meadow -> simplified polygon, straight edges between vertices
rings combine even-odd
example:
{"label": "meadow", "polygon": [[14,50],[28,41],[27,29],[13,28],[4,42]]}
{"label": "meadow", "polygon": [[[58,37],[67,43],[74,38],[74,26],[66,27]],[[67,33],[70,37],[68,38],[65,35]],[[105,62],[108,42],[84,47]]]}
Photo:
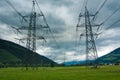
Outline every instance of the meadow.
{"label": "meadow", "polygon": [[97,69],[93,69],[84,67],[56,67],[52,68],[48,67],[39,67],[38,70],[33,70],[29,68],[29,70],[21,70],[21,68],[1,68],[0,71],[0,80],[120,80],[120,66],[101,66],[101,67]]}

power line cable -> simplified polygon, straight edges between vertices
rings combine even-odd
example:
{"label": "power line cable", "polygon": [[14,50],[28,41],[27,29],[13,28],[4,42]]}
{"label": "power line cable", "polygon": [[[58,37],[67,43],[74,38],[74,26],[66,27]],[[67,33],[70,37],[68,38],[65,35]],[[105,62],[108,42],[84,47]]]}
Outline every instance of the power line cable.
{"label": "power line cable", "polygon": [[102,9],[107,2],[107,0],[104,0],[104,1],[96,11],[96,12],[92,20],[94,21],[95,20],[97,15],[99,14],[100,10],[102,10]]}
{"label": "power line cable", "polygon": [[5,0],[7,4],[11,6],[11,8],[13,8],[16,13],[20,16],[21,16],[24,21],[26,22],[28,21],[24,18],[26,17],[23,17],[23,16],[12,4],[9,0]]}
{"label": "power line cable", "polygon": [[[120,7],[118,8],[109,16],[100,24],[103,25],[115,14],[120,10]],[[97,30],[98,33],[98,29],[99,30],[101,26],[99,26]]]}
{"label": "power line cable", "polygon": [[57,40],[56,42],[56,40],[51,29],[48,24],[46,19],[41,9],[40,10],[39,2],[38,4],[37,0],[35,0],[36,3],[39,9],[39,11],[43,17],[43,19],[45,22],[45,23],[49,29],[50,32],[52,37],[55,42],[58,48]]}

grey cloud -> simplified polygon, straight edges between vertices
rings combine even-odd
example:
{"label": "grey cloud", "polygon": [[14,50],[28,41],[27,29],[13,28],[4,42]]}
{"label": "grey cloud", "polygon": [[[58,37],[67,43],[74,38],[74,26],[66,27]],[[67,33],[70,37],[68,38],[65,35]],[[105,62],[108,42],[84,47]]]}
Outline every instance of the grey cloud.
{"label": "grey cloud", "polygon": [[[71,52],[71,54],[75,53],[75,55],[74,57],[85,54],[85,40],[83,39],[80,44],[82,44],[79,46],[79,50],[76,50],[75,45],[75,29],[78,19],[77,21],[81,7],[83,1],[81,0],[40,0],[38,1],[43,12],[44,13],[48,23],[50,26],[55,36],[59,36],[61,37],[56,37],[57,43],[59,47],[56,47],[55,42],[56,41],[48,39],[48,45],[44,47],[48,47],[49,45],[51,53],[47,53],[46,55],[48,58],[51,54],[54,57],[61,56],[55,59],[56,60],[63,60],[63,54],[66,53]],[[16,27],[20,26],[18,16],[13,9],[8,7],[9,5],[6,4],[4,0],[1,0],[0,3],[0,20],[8,24],[12,25],[16,25]],[[100,23],[106,19],[119,5],[120,3],[120,1],[116,0],[108,0],[107,4],[105,5],[98,15],[98,17],[96,21],[96,23]],[[106,33],[111,33],[111,30],[110,32],[102,33],[106,35],[104,35],[100,36],[98,40],[96,40],[96,44],[99,49],[98,52],[100,52],[101,48],[108,46],[109,47],[110,45],[117,44],[120,40],[119,35],[113,35],[111,38],[109,34]],[[32,0],[13,0],[13,4],[16,8],[19,11],[24,15],[28,14],[31,10],[31,6]],[[95,13],[96,10],[101,2],[105,1],[103,0],[88,0],[88,6],[90,13]],[[107,27],[115,21],[119,19],[120,19],[120,17],[118,17],[120,12],[118,12],[103,26],[103,30],[106,26]],[[110,30],[113,28],[120,29],[119,27],[120,23],[115,24]],[[38,41],[38,46],[37,44],[38,49],[40,49],[40,45]],[[114,34],[116,31],[117,30],[113,30]],[[3,35],[2,38],[4,35],[6,36],[5,34],[1,34]],[[0,28],[2,29],[2,24]],[[110,37],[105,37],[105,36],[109,36]],[[103,43],[106,42],[105,44]],[[6,5],[8,6],[5,6]]]}
{"label": "grey cloud", "polygon": [[73,5],[72,0],[44,0],[46,1],[40,0],[39,3],[44,4],[48,3],[48,2],[53,5],[60,6],[65,5],[66,6],[70,6],[72,3]]}

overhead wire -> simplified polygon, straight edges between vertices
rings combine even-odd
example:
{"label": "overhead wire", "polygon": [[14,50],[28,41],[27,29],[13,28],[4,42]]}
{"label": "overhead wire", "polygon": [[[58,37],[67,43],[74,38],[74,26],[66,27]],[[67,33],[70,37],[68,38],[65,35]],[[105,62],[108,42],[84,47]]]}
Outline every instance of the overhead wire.
{"label": "overhead wire", "polygon": [[[104,32],[112,27],[114,27],[112,26],[120,22],[120,19],[116,21],[112,24],[103,30],[100,34],[103,34]],[[97,35],[97,37],[98,37],[98,36]]]}
{"label": "overhead wire", "polygon": [[38,4],[37,0],[35,0],[36,3],[39,9],[40,14],[42,14],[43,18],[43,19],[45,22],[45,23],[47,26],[51,34],[51,35],[57,46],[58,47],[57,41],[56,40],[50,27],[48,24],[46,19],[41,9],[40,8],[39,4]]}
{"label": "overhead wire", "polygon": [[81,20],[81,16],[85,14],[83,13],[82,15],[83,8],[84,10],[86,6],[87,9],[88,0],[83,0],[83,2],[80,12],[77,25],[76,28],[76,38],[75,43],[76,51],[78,46],[78,48],[80,47],[76,44],[80,44],[80,41],[82,36],[80,35],[79,34],[79,39],[77,39],[78,35],[77,36],[78,32],[78,27],[80,27],[79,24]]}
{"label": "overhead wire", "polygon": [[[6,24],[12,28],[13,31],[13,29],[16,30],[17,31],[17,36],[19,32],[21,34],[23,33],[19,31],[18,28],[17,28],[12,25],[8,24],[4,21],[1,19],[0,20],[1,21],[5,24]],[[19,43],[22,42],[20,39]],[[14,32],[16,33],[15,31]],[[14,37],[14,39],[15,39],[15,38]]]}
{"label": "overhead wire", "polygon": [[[20,25],[21,23],[21,26],[23,21],[28,22],[26,18],[16,9],[10,1],[11,0],[5,0],[6,3],[19,15]],[[19,32],[21,34],[23,33],[19,31],[20,30],[12,26],[11,27],[16,30],[17,30],[17,36]],[[22,19],[21,20],[21,18],[22,18]]]}
{"label": "overhead wire", "polygon": [[105,29],[109,29],[110,28],[117,23],[120,22],[120,19],[116,21],[108,27]]}
{"label": "overhead wire", "polygon": [[116,12],[120,10],[120,7],[118,8],[109,16],[100,24],[104,24],[116,13],[118,13]]}
{"label": "overhead wire", "polygon": [[20,32],[18,28],[17,28],[12,25],[8,24],[4,21],[1,19],[0,20],[1,22],[8,25],[9,26],[13,29],[15,29],[17,32],[17,36],[19,32],[21,34],[23,33],[21,32]]}
{"label": "overhead wire", "polygon": [[[96,11],[91,21],[91,22],[94,26],[94,22],[97,18],[97,16],[100,12],[107,2],[107,0],[104,0],[100,5]],[[96,33],[96,35],[99,29],[102,24],[103,23],[99,24],[97,29]],[[95,38],[96,40],[98,38],[98,34]]]}
{"label": "overhead wire", "polygon": [[[93,25],[94,23],[94,22],[97,18],[97,16],[100,12],[107,2],[107,0],[105,0],[100,4],[100,8],[99,6],[97,10],[96,11],[96,12],[93,17],[91,22],[92,22]],[[102,23],[98,25],[97,30],[95,34],[97,34],[99,29],[101,28],[99,27],[103,24]],[[99,34],[95,36],[95,39],[97,39],[99,35]]]}
{"label": "overhead wire", "polygon": [[83,8],[84,10],[85,0],[83,0],[83,3],[81,7],[80,12],[78,19],[78,22],[76,28],[76,32],[75,36],[76,34],[75,39],[75,45],[77,51],[77,45],[79,40],[77,40],[78,34],[77,36],[78,32],[78,29],[79,23],[81,19],[82,12]]}
{"label": "overhead wire", "polygon": [[[98,26],[96,33],[99,31],[100,27],[104,27],[103,26],[114,14],[116,14],[120,9],[120,7],[119,7],[110,15],[102,22],[101,22],[100,26]],[[116,22],[112,24],[112,25],[116,23],[117,21]],[[119,20],[118,19],[118,21],[119,21]],[[101,25],[102,25],[102,26],[101,26]]]}
{"label": "overhead wire", "polygon": [[26,23],[27,21],[23,16],[13,5],[9,0],[5,0],[7,4],[11,6],[11,8],[13,8],[16,13],[23,18],[23,19]]}
{"label": "overhead wire", "polygon": [[104,29],[101,33],[102,33],[114,26],[116,24],[120,22],[120,18],[119,20],[117,20],[111,24],[111,25]]}
{"label": "overhead wire", "polygon": [[109,16],[101,23],[102,26],[99,26],[97,29],[97,33],[98,31],[100,28],[101,27],[103,27],[104,24],[115,14],[120,10],[120,7],[118,8]]}
{"label": "overhead wire", "polygon": [[[13,5],[9,0],[5,0],[5,1],[8,5],[6,6],[10,7],[9,6],[20,16],[18,16],[20,21],[20,25],[22,25],[23,21],[27,22],[27,18],[26,20],[25,18]],[[17,31],[18,32],[21,33],[18,29],[14,27],[14,28],[11,26],[14,30],[15,28]],[[17,34],[18,34],[19,33],[17,33]]]}
{"label": "overhead wire", "polygon": [[104,0],[104,1],[96,11],[96,12],[92,20],[94,21],[95,20],[97,15],[99,14],[100,10],[102,10],[102,9],[107,2],[107,0]]}

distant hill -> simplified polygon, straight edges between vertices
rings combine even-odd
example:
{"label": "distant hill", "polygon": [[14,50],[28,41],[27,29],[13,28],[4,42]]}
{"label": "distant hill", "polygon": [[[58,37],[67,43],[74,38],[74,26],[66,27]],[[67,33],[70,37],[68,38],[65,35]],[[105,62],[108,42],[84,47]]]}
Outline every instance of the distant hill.
{"label": "distant hill", "polygon": [[32,51],[31,51],[27,49],[26,48],[14,43],[9,41],[3,40],[0,39],[0,64],[9,64],[7,65],[13,66],[17,64],[23,64],[21,63],[25,60],[25,56],[27,56],[27,60],[30,65],[32,59],[33,60],[34,59],[36,64],[43,66],[47,66],[51,65],[51,63],[55,65],[56,65],[58,64],[53,61],[43,56],[38,54],[39,53],[34,53],[34,57],[30,56],[32,55]]}
{"label": "distant hill", "polygon": [[[99,65],[100,64],[114,64],[118,62],[120,63],[120,48],[118,48],[109,53],[103,56],[98,58]],[[85,65],[86,63],[86,61],[84,60],[82,61],[71,61],[63,63],[61,64],[70,65]]]}
{"label": "distant hill", "polygon": [[120,48],[118,48],[113,51],[99,58],[98,59],[98,60],[100,64],[104,64],[107,63],[105,64],[115,63],[119,61],[120,61]]}
{"label": "distant hill", "polygon": [[65,66],[77,65],[85,65],[86,63],[86,61],[84,60],[82,61],[71,61],[63,63],[61,63],[67,65]]}

